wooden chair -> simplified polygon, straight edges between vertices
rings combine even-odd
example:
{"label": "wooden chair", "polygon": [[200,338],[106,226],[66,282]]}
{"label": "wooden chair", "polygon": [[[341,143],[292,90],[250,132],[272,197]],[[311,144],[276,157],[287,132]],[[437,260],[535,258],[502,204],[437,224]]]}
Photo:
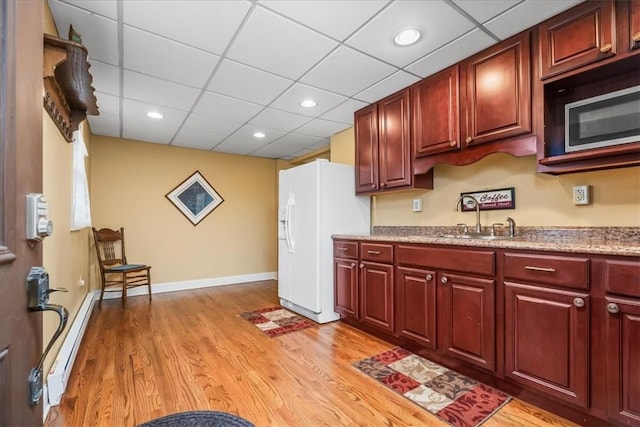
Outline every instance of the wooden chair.
{"label": "wooden chair", "polygon": [[122,293],[122,306],[126,307],[127,293],[128,289],[140,286],[148,286],[149,296],[150,302],[152,298],[151,291],[150,266],[142,264],[128,264],[125,252],[124,229],[122,226],[119,230],[114,230],[107,228],[103,228],[97,231],[95,227],[92,227],[100,272],[102,285],[99,304],[100,306],[105,292],[113,292],[117,291]]}

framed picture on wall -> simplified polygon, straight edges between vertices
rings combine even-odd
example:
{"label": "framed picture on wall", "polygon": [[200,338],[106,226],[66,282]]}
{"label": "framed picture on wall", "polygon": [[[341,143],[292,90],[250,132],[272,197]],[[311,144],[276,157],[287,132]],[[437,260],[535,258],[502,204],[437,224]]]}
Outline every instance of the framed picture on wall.
{"label": "framed picture on wall", "polygon": [[207,216],[223,202],[223,199],[200,173],[196,171],[166,195],[167,199],[195,226]]}

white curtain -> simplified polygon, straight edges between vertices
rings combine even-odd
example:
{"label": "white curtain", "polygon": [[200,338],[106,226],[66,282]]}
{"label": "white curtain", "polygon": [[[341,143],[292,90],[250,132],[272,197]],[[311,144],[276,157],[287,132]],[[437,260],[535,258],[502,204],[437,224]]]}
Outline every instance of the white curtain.
{"label": "white curtain", "polygon": [[78,130],[74,132],[73,151],[73,172],[71,229],[72,231],[91,226],[90,201],[89,196],[88,181],[85,166],[85,159],[88,155],[84,139],[83,130],[83,123],[81,123]]}

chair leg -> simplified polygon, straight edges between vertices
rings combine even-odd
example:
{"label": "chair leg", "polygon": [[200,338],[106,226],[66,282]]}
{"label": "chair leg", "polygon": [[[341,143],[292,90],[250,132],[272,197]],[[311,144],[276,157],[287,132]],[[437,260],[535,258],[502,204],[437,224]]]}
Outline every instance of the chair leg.
{"label": "chair leg", "polygon": [[123,275],[122,284],[123,282],[122,297],[122,306],[123,308],[126,307],[127,299],[127,276],[125,272]]}
{"label": "chair leg", "polygon": [[149,297],[149,301],[153,300],[152,299],[151,282],[150,276],[150,272],[151,271],[147,270],[147,279],[148,285]]}
{"label": "chair leg", "polygon": [[103,278],[102,283],[102,285],[101,290],[99,302],[99,307],[101,307],[101,305],[103,298],[105,290],[105,282]]}

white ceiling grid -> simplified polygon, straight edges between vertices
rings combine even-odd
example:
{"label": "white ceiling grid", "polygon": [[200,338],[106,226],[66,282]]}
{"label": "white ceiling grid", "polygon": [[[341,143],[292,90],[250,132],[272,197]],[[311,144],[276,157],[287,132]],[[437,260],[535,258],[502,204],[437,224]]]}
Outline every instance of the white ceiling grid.
{"label": "white ceiling grid", "polygon": [[[331,135],[352,126],[355,111],[575,5],[582,0],[145,0],[48,0],[60,36],[66,38],[70,24],[81,35],[87,48],[100,115],[88,117],[92,132],[96,134],[199,149],[272,158],[292,159],[327,145]],[[392,41],[395,32],[408,27],[418,28],[423,36],[416,44],[406,47],[395,46]],[[318,106],[308,109],[298,105],[305,98],[314,98]],[[145,115],[152,110],[162,113],[165,119],[155,121]],[[258,131],[265,133],[265,138],[257,139],[252,134]]]}

